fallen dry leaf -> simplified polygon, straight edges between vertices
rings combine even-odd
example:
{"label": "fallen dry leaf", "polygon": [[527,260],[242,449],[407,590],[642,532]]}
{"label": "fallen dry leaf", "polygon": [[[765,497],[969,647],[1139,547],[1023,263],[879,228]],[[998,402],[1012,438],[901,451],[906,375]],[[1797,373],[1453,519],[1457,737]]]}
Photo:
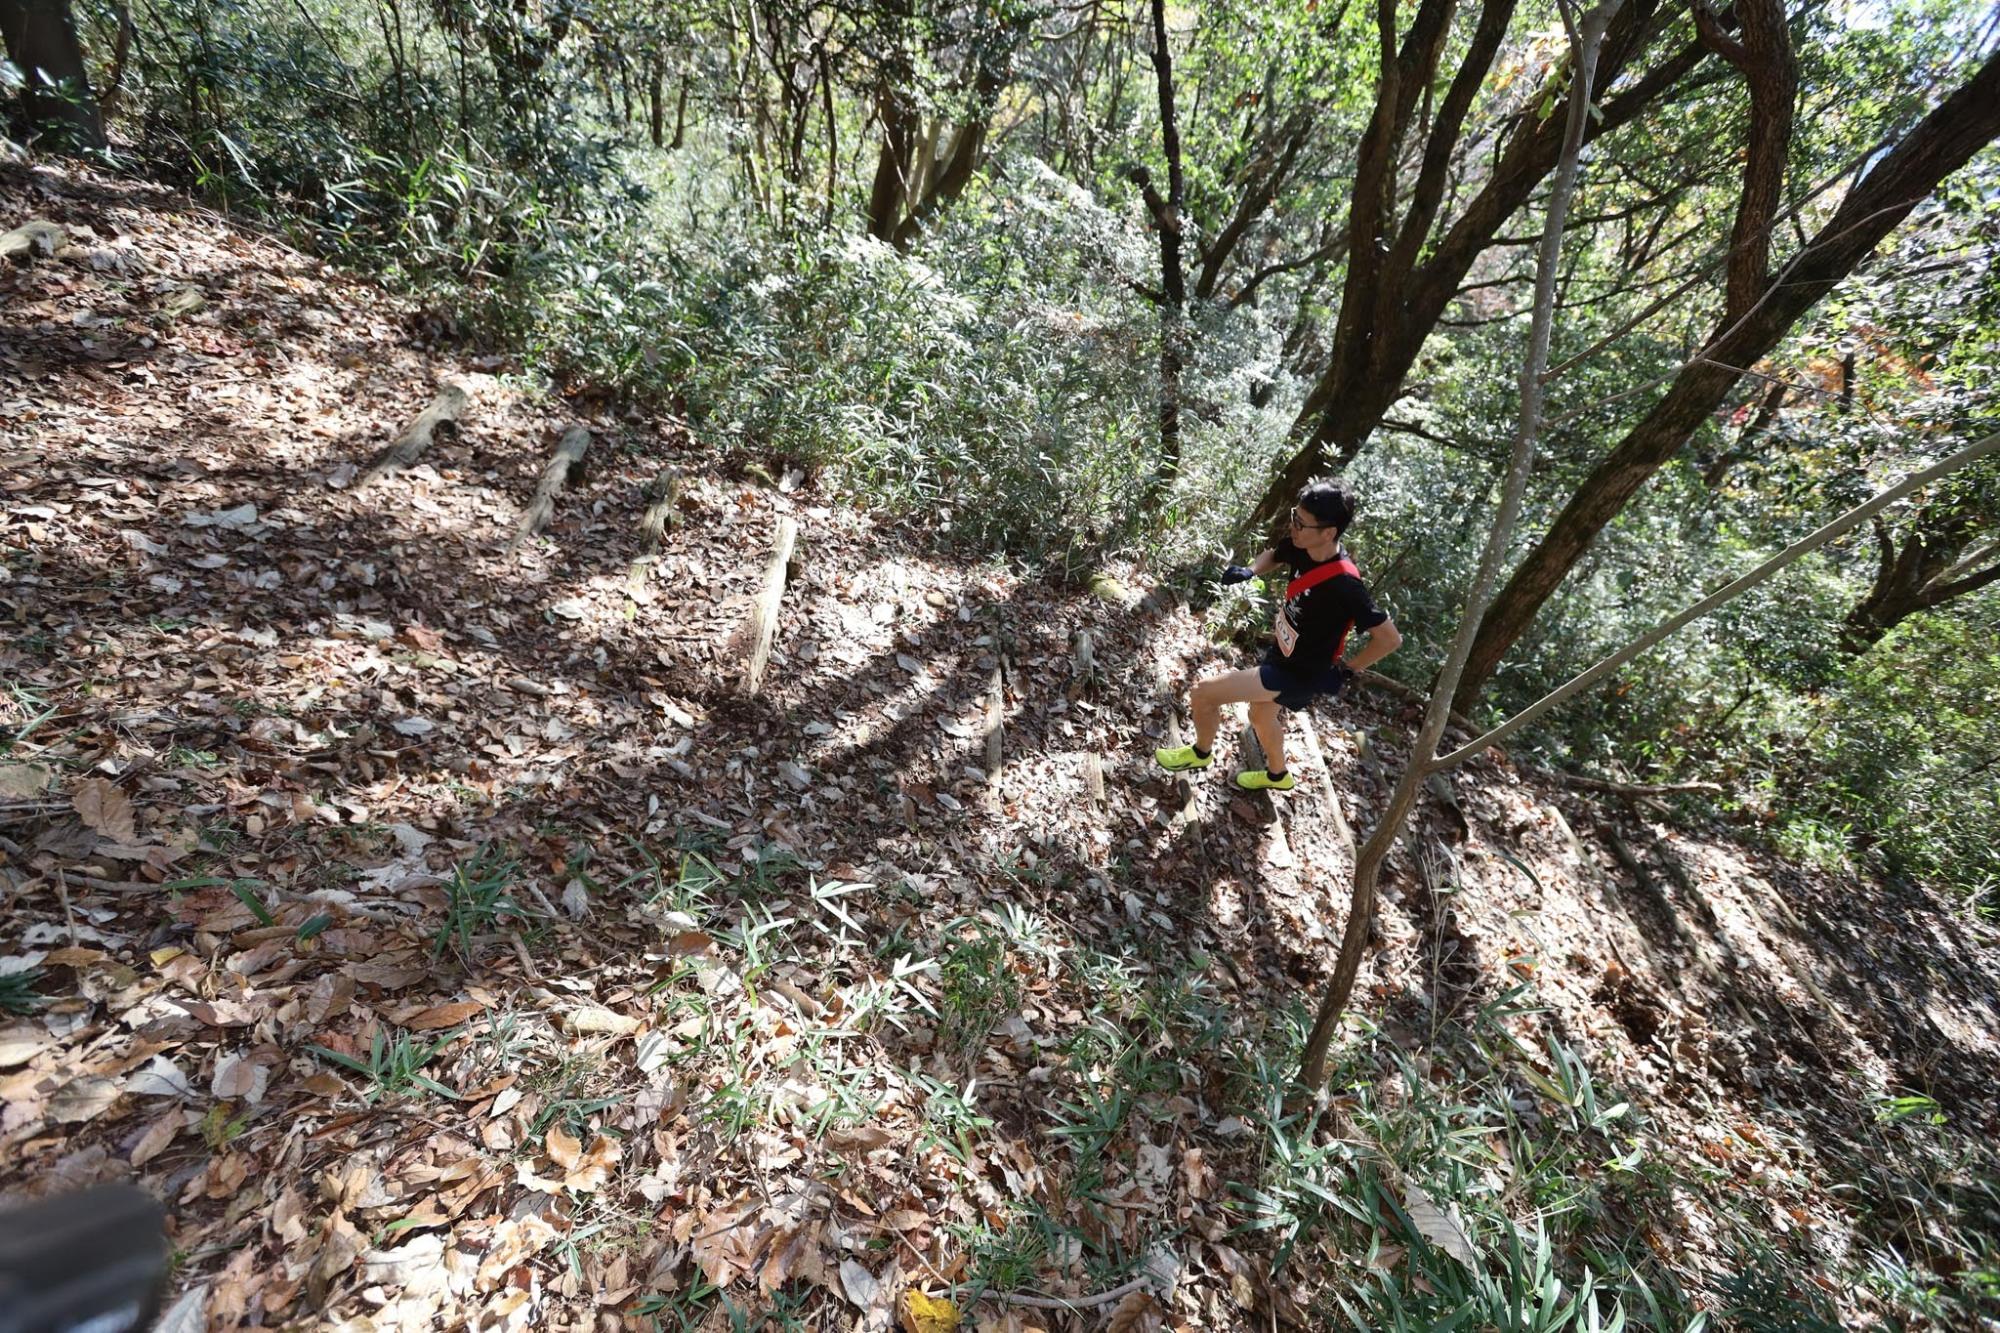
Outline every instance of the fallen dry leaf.
{"label": "fallen dry leaf", "polygon": [[254,1105],[261,1102],[269,1082],[270,1070],[240,1055],[230,1054],[219,1061],[211,1079],[211,1095],[222,1100],[241,1100]]}
{"label": "fallen dry leaf", "polygon": [[571,1031],[580,1035],[598,1034],[627,1035],[638,1030],[641,1026],[639,1019],[617,1014],[607,1009],[592,1006],[576,1010],[566,1015],[566,1023]]}
{"label": "fallen dry leaf", "polygon": [[82,781],[72,795],[72,808],[86,826],[117,843],[130,844],[137,840],[133,808],[129,799],[115,784],[104,778],[94,777]]}
{"label": "fallen dry leaf", "polygon": [[49,784],[53,776],[52,771],[45,765],[14,762],[0,763],[0,797],[15,798],[31,798],[41,793]]}
{"label": "fallen dry leaf", "polygon": [[1413,1225],[1429,1241],[1468,1268],[1478,1268],[1478,1258],[1473,1242],[1452,1210],[1441,1209],[1423,1189],[1412,1182],[1406,1182],[1404,1187],[1405,1205]]}
{"label": "fallen dry leaf", "polygon": [[305,1015],[308,1022],[314,1026],[318,1026],[347,1012],[355,994],[355,981],[344,973],[326,973],[317,978],[306,998]]}
{"label": "fallen dry leaf", "polygon": [[622,1149],[616,1140],[600,1134],[569,1170],[563,1182],[565,1188],[576,1194],[594,1193],[607,1181],[622,1157]]}
{"label": "fallen dry leaf", "polygon": [[865,1310],[876,1302],[881,1285],[868,1269],[849,1257],[843,1260],[839,1269],[839,1274],[842,1290],[849,1302],[859,1308]]}
{"label": "fallen dry leaf", "polygon": [[545,1136],[545,1145],[552,1160],[565,1171],[577,1169],[582,1155],[582,1144],[559,1125],[551,1125]]}
{"label": "fallen dry leaf", "polygon": [[180,1110],[176,1109],[158,1118],[144,1131],[132,1150],[130,1160],[134,1167],[143,1166],[164,1151],[184,1127],[186,1118]]}
{"label": "fallen dry leaf", "polygon": [[1157,1333],[1165,1327],[1166,1311],[1159,1301],[1151,1292],[1142,1289],[1127,1294],[1112,1311],[1105,1325],[1105,1333]]}
{"label": "fallen dry leaf", "polygon": [[427,1031],[455,1027],[479,1016],[485,1010],[485,1006],[475,1001],[464,1001],[431,1006],[396,1017],[398,1025],[413,1031]]}
{"label": "fallen dry leaf", "polygon": [[60,1124],[75,1124],[94,1120],[115,1105],[124,1093],[123,1084],[118,1079],[96,1076],[87,1076],[67,1083],[50,1099],[48,1107],[50,1116]]}

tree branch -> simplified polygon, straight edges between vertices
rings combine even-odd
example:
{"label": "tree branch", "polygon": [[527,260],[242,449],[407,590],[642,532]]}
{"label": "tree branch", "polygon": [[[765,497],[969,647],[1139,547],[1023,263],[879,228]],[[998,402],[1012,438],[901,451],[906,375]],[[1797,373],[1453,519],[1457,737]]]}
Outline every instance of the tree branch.
{"label": "tree branch", "polygon": [[1758,584],[1926,484],[1953,473],[1987,455],[2000,452],[2000,433],[1996,433],[1911,476],[1855,507],[1601,661],[1472,742],[1435,761],[1435,769],[1451,768],[1507,737],[1692,622]]}

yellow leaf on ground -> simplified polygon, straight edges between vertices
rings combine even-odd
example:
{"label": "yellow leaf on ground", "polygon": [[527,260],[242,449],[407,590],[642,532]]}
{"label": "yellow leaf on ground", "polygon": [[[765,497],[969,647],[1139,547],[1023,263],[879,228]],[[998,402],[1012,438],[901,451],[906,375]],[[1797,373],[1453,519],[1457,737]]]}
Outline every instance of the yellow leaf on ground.
{"label": "yellow leaf on ground", "polygon": [[477,1002],[466,1001],[431,1006],[398,1017],[401,1026],[414,1031],[425,1031],[454,1027],[479,1016],[486,1007]]}
{"label": "yellow leaf on ground", "polygon": [[1150,1291],[1139,1290],[1129,1293],[1113,1310],[1105,1327],[1105,1333],[1159,1333],[1165,1326],[1165,1309]]}
{"label": "yellow leaf on ground", "polygon": [[594,1192],[606,1182],[622,1156],[622,1150],[617,1140],[599,1134],[574,1165],[569,1168],[564,1180],[565,1187],[574,1193],[585,1194]]}
{"label": "yellow leaf on ground", "polygon": [[948,1300],[932,1297],[914,1288],[905,1293],[900,1309],[900,1323],[904,1333],[953,1333],[959,1326],[960,1316],[956,1307]]}
{"label": "yellow leaf on ground", "polygon": [[634,1032],[642,1025],[638,1019],[616,1013],[600,1007],[588,1006],[568,1014],[565,1019],[571,1031],[581,1035],[602,1034],[621,1036]]}

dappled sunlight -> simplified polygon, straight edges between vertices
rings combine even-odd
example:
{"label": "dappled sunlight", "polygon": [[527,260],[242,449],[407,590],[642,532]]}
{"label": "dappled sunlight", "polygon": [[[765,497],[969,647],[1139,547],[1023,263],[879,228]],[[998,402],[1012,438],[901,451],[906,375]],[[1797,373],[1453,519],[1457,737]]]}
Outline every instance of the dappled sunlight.
{"label": "dappled sunlight", "polygon": [[[6,27],[0,164],[0,1193],[9,1204],[121,1181],[165,1214],[167,1329],[614,1333],[1234,1333],[1239,1330],[1970,1327],[1999,1309],[2000,941],[1990,922],[2000,495],[1991,298],[2000,77],[1992,15],[1972,0],[1789,14],[1784,6],[1128,6],[334,6],[323,0],[99,10],[54,0]],[[1273,634],[1305,712],[1228,705],[1210,756],[1188,752]],[[1651,627],[1759,561],[1763,570],[1691,623]],[[1475,729],[1541,696],[1496,749]],[[1619,651],[1575,693],[1545,690]]]}

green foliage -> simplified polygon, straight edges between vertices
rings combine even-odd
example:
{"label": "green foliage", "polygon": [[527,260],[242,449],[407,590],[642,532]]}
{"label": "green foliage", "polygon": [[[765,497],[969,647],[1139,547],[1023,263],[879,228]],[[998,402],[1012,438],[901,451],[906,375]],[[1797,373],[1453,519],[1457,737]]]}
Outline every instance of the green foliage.
{"label": "green foliage", "polygon": [[960,942],[943,957],[940,966],[940,1039],[947,1047],[974,1056],[1000,1020],[1017,1007],[1023,991],[1009,955],[1007,938],[988,922],[970,922]]}
{"label": "green foliage", "polygon": [[39,993],[38,989],[45,972],[39,967],[29,967],[0,973],[0,1012],[23,1016],[34,1013],[50,1002],[49,998]]}
{"label": "green foliage", "polygon": [[361,1059],[317,1045],[306,1047],[315,1054],[360,1075],[367,1080],[361,1095],[369,1105],[383,1099],[399,1099],[424,1091],[455,1100],[458,1095],[422,1071],[436,1055],[459,1038],[457,1029],[427,1042],[409,1033],[376,1027],[366,1059]]}
{"label": "green foliage", "polygon": [[451,878],[445,883],[446,910],[433,937],[432,954],[435,959],[449,952],[463,965],[475,962],[484,939],[497,929],[503,918],[526,925],[533,917],[509,895],[521,869],[517,860],[496,845],[481,847],[471,859],[454,866]]}

